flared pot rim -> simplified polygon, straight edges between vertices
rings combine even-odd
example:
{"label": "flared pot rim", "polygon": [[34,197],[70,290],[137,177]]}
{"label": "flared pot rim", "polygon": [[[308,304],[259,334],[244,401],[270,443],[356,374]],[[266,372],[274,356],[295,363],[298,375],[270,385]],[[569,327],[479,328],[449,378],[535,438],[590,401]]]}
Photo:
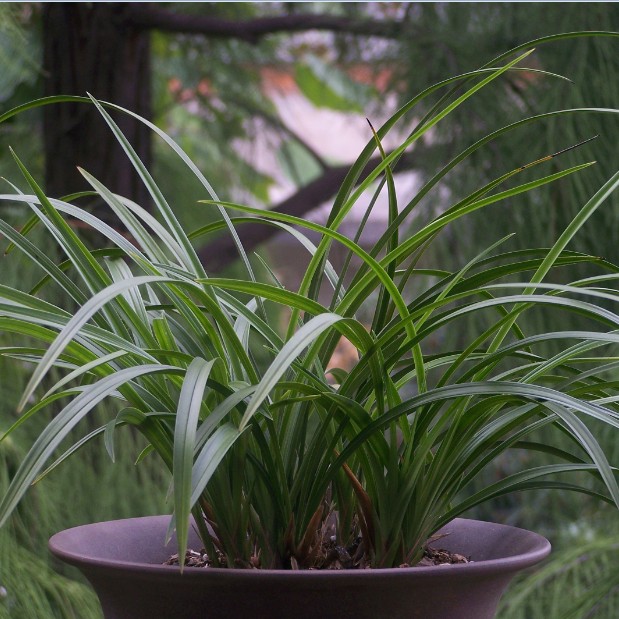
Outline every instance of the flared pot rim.
{"label": "flared pot rim", "polygon": [[[151,575],[169,575],[176,573],[185,580],[208,577],[223,578],[233,573],[236,578],[252,580],[269,577],[279,579],[283,582],[301,578],[324,579],[351,579],[414,577],[421,579],[435,576],[439,573],[474,577],[482,573],[492,572],[496,574],[521,570],[540,562],[550,553],[551,545],[547,539],[535,532],[505,524],[460,518],[455,519],[443,527],[442,531],[451,529],[455,531],[467,527],[482,531],[487,527],[496,532],[508,534],[525,545],[525,550],[497,558],[477,560],[465,563],[432,566],[336,570],[288,570],[185,567],[182,574],[177,566],[138,560],[128,560],[97,556],[97,552],[87,548],[80,548],[79,540],[88,540],[96,533],[99,537],[108,535],[111,542],[117,525],[136,527],[149,526],[161,529],[162,541],[171,517],[164,515],[98,522],[65,529],[52,536],[49,541],[49,548],[53,555],[67,563],[80,567],[95,569],[115,570],[119,572],[141,572]],[[172,546],[168,556],[174,553],[176,547]]]}

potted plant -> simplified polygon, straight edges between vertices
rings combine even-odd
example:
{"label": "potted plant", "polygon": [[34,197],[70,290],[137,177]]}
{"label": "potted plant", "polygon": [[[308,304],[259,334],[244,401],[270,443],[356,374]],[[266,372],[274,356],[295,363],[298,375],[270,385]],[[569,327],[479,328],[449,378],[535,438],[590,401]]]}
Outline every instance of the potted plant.
{"label": "potted plant", "polygon": [[[399,157],[454,109],[509,71],[517,71],[529,51],[496,68],[484,68],[428,87],[375,132],[338,192],[327,225],[220,201],[200,171],[170,137],[151,124],[203,185],[209,208],[219,208],[222,220],[186,235],[169,204],[117,126],[102,103],[92,99],[150,191],[158,216],[107,189],[85,170],[81,173],[126,228],[121,232],[66,199],[48,198],[15,155],[31,192],[0,195],[33,211],[31,221],[21,232],[0,220],[0,232],[45,273],[41,285],[54,284],[77,310],[69,311],[24,291],[0,286],[0,328],[27,337],[27,344],[1,350],[35,366],[19,406],[22,413],[5,436],[49,405],[63,403],[25,457],[0,505],[0,522],[4,523],[28,488],[91,440],[102,438],[113,460],[115,432],[126,426],[142,434],[146,446],[136,459],[159,457],[171,478],[174,515],[101,523],[64,531],[51,539],[52,552],[81,568],[97,589],[107,618],[236,616],[277,617],[493,617],[499,596],[515,571],[536,563],[549,552],[549,542],[534,534],[502,525],[457,519],[470,507],[517,490],[553,488],[581,491],[619,505],[619,491],[613,470],[587,423],[591,419],[617,429],[616,384],[605,379],[614,368],[605,349],[619,342],[615,267],[600,259],[566,250],[570,240],[619,183],[617,173],[591,198],[549,250],[507,251],[498,240],[455,272],[420,266],[423,255],[447,226],[455,227],[470,213],[519,196],[584,169],[590,162],[521,181],[517,178],[553,157],[549,156],[504,173],[424,223],[418,217],[404,236],[401,225],[453,167],[495,138],[543,117],[521,120],[479,140],[444,167],[407,203],[399,205],[392,171]],[[309,259],[299,290],[286,290],[270,270],[260,282],[239,242],[246,277],[209,277],[191,241],[223,229],[232,234],[247,220],[278,226],[293,236]],[[377,180],[388,196],[390,221],[380,240],[369,251],[337,231],[352,206]],[[477,482],[485,467],[514,450],[551,454],[556,463],[530,466],[486,486]],[[398,148],[387,154],[381,143],[394,124],[440,88],[449,91]],[[584,330],[523,332],[518,324],[532,311],[571,312],[586,322]],[[104,398],[119,402],[116,417],[66,444],[66,440]],[[547,283],[553,270],[584,262],[598,263],[601,275],[567,284]],[[34,221],[46,229],[67,259],[57,265],[26,236]],[[332,244],[342,244],[361,264],[350,281],[328,261]],[[326,368],[341,337],[353,344],[359,359],[352,369]],[[484,327],[461,333],[462,347],[442,350],[440,334],[461,327],[473,315]],[[82,221],[104,240],[94,252],[65,220]],[[450,552],[449,565],[413,567],[440,548]],[[549,428],[572,444],[569,453],[538,433]],[[66,371],[31,403],[52,367]],[[374,151],[383,161],[361,181],[361,174]],[[269,310],[275,305],[288,311],[284,330]],[[372,295],[371,319],[363,323],[356,315]],[[331,303],[318,301],[323,286],[331,287]],[[181,567],[163,564],[176,552]],[[26,108],[71,98],[35,101]],[[316,246],[303,232],[319,232]],[[563,476],[587,472],[576,483]],[[560,352],[543,353],[548,341]],[[28,344],[34,339],[46,345],[44,350]]]}

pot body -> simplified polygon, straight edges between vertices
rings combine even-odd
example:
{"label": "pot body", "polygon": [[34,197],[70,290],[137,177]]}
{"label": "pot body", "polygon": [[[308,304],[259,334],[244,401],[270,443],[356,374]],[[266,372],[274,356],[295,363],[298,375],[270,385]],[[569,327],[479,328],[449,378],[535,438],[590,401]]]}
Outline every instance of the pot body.
{"label": "pot body", "polygon": [[[176,550],[174,539],[166,548],[163,544],[170,516],[157,516],[99,523],[66,530],[50,538],[50,550],[59,558],[78,567],[91,582],[100,599],[106,619],[281,619],[291,617],[298,619],[493,619],[501,595],[515,573],[540,561],[550,552],[550,542],[535,533],[503,525],[457,518],[440,532],[447,534],[436,545],[472,558],[472,563],[443,566],[373,570],[319,571],[234,570],[205,568],[186,568],[181,575],[179,567],[161,565]],[[200,540],[192,538],[189,547],[201,548]]]}

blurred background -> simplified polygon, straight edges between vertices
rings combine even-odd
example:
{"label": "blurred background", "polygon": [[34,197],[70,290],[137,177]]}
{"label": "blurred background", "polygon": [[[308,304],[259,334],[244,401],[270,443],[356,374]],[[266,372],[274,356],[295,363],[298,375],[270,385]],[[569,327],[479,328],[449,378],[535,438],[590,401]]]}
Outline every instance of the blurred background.
{"label": "blurred background", "polygon": [[[358,153],[373,136],[366,117],[376,128],[413,95],[447,77],[479,68],[513,46],[550,34],[580,30],[619,31],[619,5],[612,3],[222,3],[15,3],[0,3],[0,114],[42,96],[90,94],[138,113],[172,135],[206,175],[220,198],[324,221],[335,192]],[[137,468],[127,455],[111,466],[102,444],[91,444],[82,453],[80,467],[61,468],[35,489],[0,536],[0,619],[100,618],[95,596],[75,573],[50,563],[45,542],[55,530],[88,521],[165,512],[167,483],[146,460]],[[612,115],[590,113],[548,119],[492,142],[447,176],[439,191],[426,197],[416,217],[428,217],[500,174],[599,134],[597,139],[564,155],[560,168],[594,159],[599,163],[561,183],[467,222],[468,228],[446,232],[427,262],[448,270],[461,266],[490,242],[516,231],[509,247],[549,247],[582,205],[617,168],[618,119]],[[556,552],[541,570],[516,582],[504,601],[499,618],[619,617],[619,519],[612,509],[574,494],[519,494],[477,510],[473,516],[535,529],[550,537]],[[616,38],[575,38],[539,47],[525,64],[567,77],[572,81],[533,73],[512,73],[456,110],[449,123],[437,126],[400,161],[395,178],[405,204],[422,183],[473,142],[512,121],[552,110],[584,107],[611,108],[619,103],[619,45]],[[102,119],[88,104],[75,102],[50,105],[15,115],[0,124],[0,175],[25,190],[8,148],[12,146],[36,178],[54,198],[85,189],[75,166],[84,167],[110,188],[148,207],[148,198]],[[213,222],[215,209],[197,202],[208,197],[185,173],[170,149],[144,125],[119,114],[119,124],[157,180],[182,222],[190,229]],[[238,229],[247,250],[263,256],[286,286],[294,288],[306,264],[274,227],[249,225]],[[619,262],[619,203],[615,196],[588,223],[573,249]],[[14,405],[30,369],[0,357],[0,432],[15,420]],[[228,236],[201,238],[198,248],[208,274],[235,270],[235,250]],[[36,421],[0,444],[0,492],[37,430]],[[32,288],[41,276],[13,253],[0,257],[0,283]],[[388,214],[380,197],[360,241],[370,242],[382,233]],[[22,208],[1,203],[0,217],[17,226],[28,218]],[[414,127],[421,117],[409,118],[385,144],[387,149]],[[365,209],[358,209],[341,231],[353,236]],[[506,459],[487,475],[499,477],[519,465]],[[619,448],[609,437],[606,447],[612,462],[618,462]],[[85,204],[107,218],[100,204]],[[439,100],[430,98],[420,116]]]}

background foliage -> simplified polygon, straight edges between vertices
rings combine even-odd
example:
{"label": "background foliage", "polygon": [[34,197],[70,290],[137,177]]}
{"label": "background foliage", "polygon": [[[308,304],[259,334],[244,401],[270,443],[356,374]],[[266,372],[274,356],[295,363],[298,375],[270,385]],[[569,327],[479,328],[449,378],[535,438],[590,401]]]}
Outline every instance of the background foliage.
{"label": "background foliage", "polygon": [[[275,67],[293,75],[302,93],[316,105],[362,111],[370,117],[395,98],[399,100],[446,75],[477,68],[511,46],[553,32],[619,29],[619,7],[612,3],[541,4],[385,3],[376,4],[176,3],[168,8],[178,13],[210,14],[240,20],[285,13],[323,13],[403,24],[389,39],[326,32],[313,36],[282,33],[263,38],[256,45],[243,40],[157,32],[153,33],[153,109],[156,122],[175,137],[205,172],[222,197],[267,205],[274,180],[238,155],[238,140],[251,141],[268,133],[283,165],[298,186],[320,177],[326,165],[342,162],[325,162],[277,116],[277,107],[261,92],[260,72]],[[50,531],[86,521],[163,511],[165,491],[153,471],[143,468],[143,488],[136,494],[131,461],[109,466],[101,445],[92,445],[78,472],[74,466],[59,471],[31,496],[9,528],[0,532],[0,584],[8,591],[0,607],[0,617],[98,617],[89,589],[49,570],[44,545]],[[516,496],[478,515],[540,529],[550,534],[560,550],[545,572],[523,580],[505,602],[505,617],[614,617],[617,611],[616,583],[601,576],[615,573],[616,520],[606,509],[556,494],[534,498]],[[537,193],[534,201],[502,218],[472,218],[466,234],[452,234],[434,258],[448,267],[466,262],[481,242],[517,230],[527,244],[544,245],[565,227],[575,211],[617,167],[616,148],[617,120],[590,115],[546,122],[534,144],[524,132],[495,143],[492,161],[476,160],[476,177],[454,174],[448,180],[452,196],[464,196],[493,172],[501,172],[599,133],[600,137],[564,162],[567,167],[594,153],[599,162],[568,186]],[[511,80],[503,97],[490,96],[462,109],[448,134],[437,133],[420,148],[413,167],[422,175],[432,174],[438,164],[517,112],[524,116],[540,110],[595,105],[613,107],[619,100],[619,58],[615,41],[601,39],[569,41],[547,46],[535,53],[541,68],[570,76],[574,84],[550,80]],[[0,4],[0,111],[41,95],[41,7],[31,3]],[[0,175],[16,178],[7,147],[11,143],[36,177],[43,175],[44,155],[37,114],[30,112],[0,125]],[[576,248],[619,262],[616,196],[587,226]],[[155,165],[162,187],[175,198],[182,219],[195,221],[195,200],[204,197],[193,187],[184,185],[172,160],[156,150]],[[11,422],[23,369],[3,361],[0,370],[0,428]],[[2,260],[0,275],[3,283],[19,280],[25,288],[35,276],[13,257]],[[0,475],[10,474],[24,447],[9,440],[0,445]],[[370,84],[350,80],[353,67],[371,68]],[[310,168],[310,173],[295,176],[294,170]]]}

